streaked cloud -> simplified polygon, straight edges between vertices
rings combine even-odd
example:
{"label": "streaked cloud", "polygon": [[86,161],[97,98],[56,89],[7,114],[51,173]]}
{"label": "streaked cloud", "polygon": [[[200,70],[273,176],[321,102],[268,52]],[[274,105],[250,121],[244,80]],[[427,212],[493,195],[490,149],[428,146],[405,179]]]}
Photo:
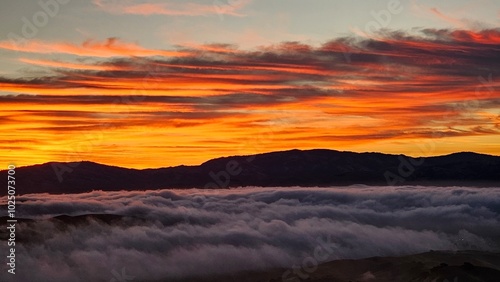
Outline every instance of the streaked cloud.
{"label": "streaked cloud", "polygon": [[127,43],[115,38],[109,38],[103,41],[87,40],[80,44],[76,44],[63,42],[45,42],[36,40],[32,40],[25,42],[15,42],[10,40],[0,41],[0,49],[30,53],[45,54],[68,54],[78,56],[101,57],[130,56],[177,56],[187,55],[181,52],[158,50],[153,50],[144,48],[134,43]]}
{"label": "streaked cloud", "polygon": [[460,28],[465,28],[466,26],[465,22],[461,20],[448,16],[444,14],[436,8],[431,8],[430,11],[439,18],[451,24],[452,24],[452,26]]}
{"label": "streaked cloud", "polygon": [[201,4],[189,2],[185,2],[165,1],[153,3],[134,3],[134,1],[117,1],[95,0],[92,2],[101,9],[107,12],[115,14],[124,14],[141,15],[145,16],[150,15],[186,16],[226,15],[240,17],[245,15],[241,13],[241,9],[243,8],[251,2],[250,0],[240,0],[230,1],[225,3],[221,1],[215,1],[210,4]]}
{"label": "streaked cloud", "polygon": [[[258,146],[261,152],[298,147],[304,149],[321,147],[360,150],[368,145],[377,147],[370,150],[385,151],[399,143],[405,143],[405,153],[419,155],[418,150],[410,141],[439,137],[459,145],[447,146],[433,153],[447,153],[459,150],[478,150],[461,143],[470,138],[480,138],[487,145],[499,134],[499,94],[498,68],[500,31],[496,29],[472,30],[422,29],[416,32],[382,31],[374,38],[352,36],[336,38],[319,45],[313,45],[300,42],[286,42],[245,50],[229,44],[184,45],[168,50],[153,50],[112,38],[102,42],[91,41],[80,46],[55,44],[54,54],[72,54],[74,59],[63,60],[20,58],[26,67],[44,70],[44,76],[23,75],[19,78],[0,77],[1,90],[12,94],[0,97],[0,102],[7,110],[1,114],[5,118],[2,128],[16,127],[33,132],[48,143],[46,149],[56,155],[36,157],[40,160],[61,160],[60,149],[67,145],[53,145],[54,132],[66,132],[65,138],[78,142],[78,136],[100,131],[100,124],[113,124],[117,127],[106,127],[107,138],[81,157],[92,158],[97,151],[104,153],[106,145],[116,144],[113,139],[147,140],[156,146],[164,142],[165,136],[180,134],[183,143],[202,148],[212,143],[213,153],[197,154],[197,160],[193,163],[181,158],[172,164],[196,164],[216,156],[215,151],[224,155],[255,153],[253,149],[238,151],[225,145],[213,145],[223,140],[232,144],[244,144],[259,132],[273,131],[272,139]],[[70,126],[60,124],[58,110],[63,117],[71,113],[84,114]],[[132,137],[132,131],[141,132],[145,130],[162,131],[158,137]],[[484,145],[482,153],[500,153],[494,146]],[[108,157],[104,162],[115,162],[123,165],[122,160]],[[82,54],[97,55],[81,59]],[[145,164],[127,164],[138,168]],[[126,142],[119,142],[127,152]],[[164,146],[174,146],[173,140]]]}

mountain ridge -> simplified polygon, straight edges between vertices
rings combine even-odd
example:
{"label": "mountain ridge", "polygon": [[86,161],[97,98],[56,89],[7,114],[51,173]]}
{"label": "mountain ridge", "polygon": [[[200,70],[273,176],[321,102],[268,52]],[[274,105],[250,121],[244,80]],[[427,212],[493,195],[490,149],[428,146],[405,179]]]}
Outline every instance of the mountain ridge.
{"label": "mountain ridge", "polygon": [[[463,151],[440,155],[430,156],[412,156],[401,154],[394,154],[371,151],[364,152],[344,151],[329,149],[323,149],[320,148],[316,149],[310,149],[304,150],[298,149],[294,149],[278,151],[274,151],[262,153],[247,155],[241,155],[223,156],[210,159],[203,162],[198,165],[185,165],[183,164],[170,166],[160,167],[136,168],[129,168],[121,166],[114,165],[85,160],[68,162],[52,161],[47,162],[16,167],[17,169],[21,168],[32,167],[54,164],[76,164],[87,163],[110,167],[114,167],[133,170],[145,170],[160,169],[180,167],[196,167],[212,161],[217,160],[238,157],[245,157],[277,153],[296,152],[324,151],[336,152],[341,153],[365,154],[375,154],[391,156],[402,156],[415,159],[422,158],[432,158],[445,157],[455,155],[465,155],[470,154],[475,155],[495,157],[500,157],[500,156],[470,151]],[[0,172],[7,171],[5,170],[0,170]]]}
{"label": "mountain ridge", "polygon": [[[500,186],[500,156],[496,156],[471,152],[459,152],[441,156],[417,157],[370,152],[359,153],[324,149],[302,150],[295,149],[251,155],[243,155],[214,158],[199,165],[138,169],[101,164],[89,161],[73,162],[53,162],[16,168],[16,184],[18,194],[37,193],[78,193],[96,190],[133,190],[175,188],[221,188],[245,186],[339,186],[356,184],[375,185],[383,185]],[[7,170],[1,170],[0,175],[7,175]],[[0,194],[5,195],[6,191],[1,191]]]}

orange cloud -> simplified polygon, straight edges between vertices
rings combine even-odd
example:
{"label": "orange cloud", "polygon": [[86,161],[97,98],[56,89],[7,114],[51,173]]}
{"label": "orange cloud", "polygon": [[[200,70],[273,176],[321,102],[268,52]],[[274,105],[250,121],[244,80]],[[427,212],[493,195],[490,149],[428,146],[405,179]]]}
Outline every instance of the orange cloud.
{"label": "orange cloud", "polygon": [[0,49],[1,49],[31,53],[48,54],[52,53],[69,54],[78,56],[101,57],[130,56],[137,56],[141,57],[146,56],[153,56],[180,57],[189,55],[188,53],[184,52],[146,49],[134,43],[129,43],[123,42],[116,38],[109,38],[104,41],[100,41],[88,40],[79,45],[71,43],[51,42],[44,42],[36,40],[31,40],[25,43],[17,44],[12,41],[0,41]]}
{"label": "orange cloud", "polygon": [[472,42],[484,44],[493,44],[497,45],[500,44],[500,30],[485,30],[481,31],[461,30],[457,30],[452,32],[451,31],[451,35],[454,40],[464,42]]}
{"label": "orange cloud", "polygon": [[[500,133],[500,86],[498,66],[498,30],[440,30],[426,29],[415,35],[392,30],[376,38],[337,38],[318,46],[292,42],[250,50],[242,50],[226,44],[191,45],[163,51],[177,56],[157,55],[160,50],[148,50],[138,45],[122,46],[120,41],[93,42],[62,47],[53,42],[58,53],[96,53],[92,60],[76,61],[18,58],[29,66],[46,67],[47,73],[31,72],[23,78],[0,77],[0,90],[16,95],[0,95],[0,131],[9,133],[0,137],[1,144],[13,143],[11,147],[0,147],[0,161],[9,162],[11,157],[24,164],[52,161],[73,161],[85,159],[112,164],[141,168],[185,164],[198,164],[208,159],[224,155],[247,154],[295,148],[309,149],[317,147],[361,151],[376,151],[419,155],[417,143],[431,140],[436,146],[435,154],[466,150],[500,154],[497,144]],[[36,142],[29,142],[24,136],[31,136]],[[134,50],[145,56],[137,58]],[[122,54],[110,58],[109,53]],[[117,48],[124,51],[109,51]],[[139,150],[141,157],[135,158]]]}
{"label": "orange cloud", "polygon": [[78,69],[83,70],[88,70],[109,71],[126,70],[126,68],[117,66],[109,65],[101,65],[97,64],[93,65],[89,64],[77,63],[63,62],[47,60],[39,60],[24,58],[20,58],[19,61],[32,65],[40,66],[44,66],[56,68]]}

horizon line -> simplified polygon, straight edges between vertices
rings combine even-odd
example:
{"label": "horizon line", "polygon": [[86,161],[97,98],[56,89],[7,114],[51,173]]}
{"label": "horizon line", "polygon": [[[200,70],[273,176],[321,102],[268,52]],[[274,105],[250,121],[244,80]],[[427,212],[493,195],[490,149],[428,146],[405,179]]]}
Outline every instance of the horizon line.
{"label": "horizon line", "polygon": [[377,154],[397,156],[401,155],[406,157],[415,158],[422,158],[443,157],[458,154],[470,153],[474,154],[481,155],[496,157],[500,157],[500,155],[496,155],[476,152],[472,151],[460,151],[444,154],[437,155],[417,156],[412,156],[404,154],[387,153],[371,151],[358,152],[354,151],[345,151],[333,149],[321,148],[317,148],[313,149],[292,149],[275,151],[271,151],[260,153],[241,155],[236,155],[222,156],[214,158],[208,159],[201,163],[193,165],[188,165],[182,164],[170,166],[158,167],[136,168],[107,164],[89,160],[71,161],[50,161],[46,162],[19,166],[15,165],[15,162],[10,162],[10,164],[14,164],[16,168],[20,168],[38,166],[46,165],[51,164],[61,164],[84,163],[91,163],[110,167],[114,167],[137,170],[160,169],[166,168],[183,167],[197,167],[202,165],[210,161],[219,159],[239,157],[253,156],[269,154],[276,153],[280,153],[296,151],[304,152],[321,150],[324,151],[332,151],[342,153],[367,154]]}

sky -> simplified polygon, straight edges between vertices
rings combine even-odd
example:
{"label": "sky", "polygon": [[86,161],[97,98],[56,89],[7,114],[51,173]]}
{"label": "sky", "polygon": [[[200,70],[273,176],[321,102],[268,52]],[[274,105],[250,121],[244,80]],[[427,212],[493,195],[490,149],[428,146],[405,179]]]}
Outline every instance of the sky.
{"label": "sky", "polygon": [[500,156],[500,1],[491,0],[425,1],[383,0],[379,1],[217,0],[213,1],[63,0],[19,1],[0,1],[0,161],[20,166],[55,161],[76,161],[85,160],[133,168],[143,168],[198,164],[215,157],[261,153],[280,150],[322,148],[360,152],[378,152],[416,156],[440,155],[460,151],[472,151]]}

